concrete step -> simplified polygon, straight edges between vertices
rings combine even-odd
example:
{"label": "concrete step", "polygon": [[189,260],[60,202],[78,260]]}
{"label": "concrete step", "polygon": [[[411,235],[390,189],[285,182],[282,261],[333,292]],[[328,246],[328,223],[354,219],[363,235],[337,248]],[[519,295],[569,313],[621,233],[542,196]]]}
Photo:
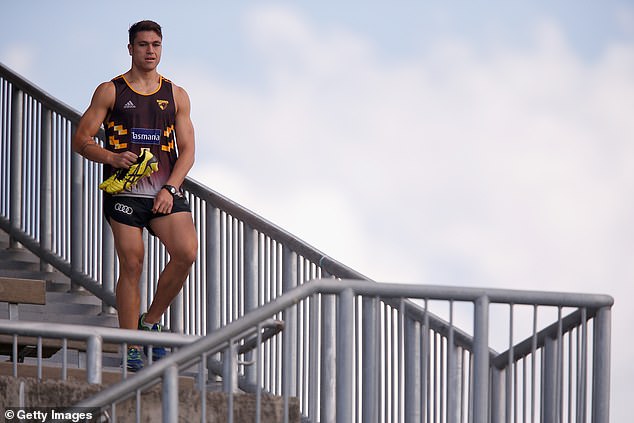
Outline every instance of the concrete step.
{"label": "concrete step", "polygon": [[93,295],[88,292],[76,292],[72,293],[68,292],[64,292],[48,291],[46,294],[46,300],[47,304],[61,303],[62,304],[82,304],[93,305],[101,307],[101,300],[97,297]]}
{"label": "concrete step", "polygon": [[[40,313],[43,314],[63,314],[68,316],[75,315],[98,315],[102,310],[101,306],[97,305],[77,303],[71,303],[73,302],[65,303],[59,302],[49,303],[47,294],[47,305],[39,305],[23,304],[19,305],[19,312],[21,317],[24,314],[28,315],[29,313],[36,314]],[[73,295],[68,294],[70,298]]]}
{"label": "concrete step", "polygon": [[[39,381],[31,377],[20,377],[0,376],[0,391],[4,394],[0,398],[0,414],[8,407],[13,407],[17,404],[23,404],[25,408],[40,407],[53,407],[58,410],[63,407],[74,405],[79,401],[93,396],[103,389],[103,385],[92,385],[74,380],[63,381],[51,379]],[[179,377],[178,396],[178,421],[189,422],[203,421],[214,422],[222,422],[229,421],[228,410],[228,396],[223,392],[205,392],[206,415],[201,419],[202,399],[201,392],[187,380]],[[266,394],[262,395],[260,416],[256,415],[257,401],[255,394],[236,394],[232,396],[233,410],[233,421],[237,423],[254,422],[259,416],[261,423],[270,423],[284,421],[284,398]],[[137,420],[143,422],[162,422],[162,384],[159,384],[141,393],[140,415]],[[136,401],[134,397],[116,404],[116,421],[137,421]],[[291,396],[288,400],[288,422],[299,423],[301,419],[298,399]]]}
{"label": "concrete step", "polygon": [[40,270],[39,263],[34,263],[26,261],[18,260],[0,260],[0,267],[4,270],[17,270],[35,272]]}
{"label": "concrete step", "polygon": [[42,280],[46,281],[46,288],[47,292],[68,292],[70,289],[70,282],[64,275],[47,272],[38,272],[15,270],[5,270],[0,267],[0,276],[13,278]]}
{"label": "concrete step", "polygon": [[8,244],[2,245],[4,244],[0,243],[0,261],[11,261],[13,260],[18,261],[20,260],[35,264],[39,263],[39,259],[27,250],[22,248],[18,249],[12,249],[8,248]]}
{"label": "concrete step", "polygon": [[[62,368],[61,364],[52,364],[43,360],[41,369],[42,379],[62,380],[63,376]],[[123,372],[121,368],[104,368],[102,370],[102,385],[108,385],[119,382],[123,379]],[[38,374],[37,364],[33,363],[17,363],[17,373],[18,377],[22,377],[37,378]],[[66,379],[83,383],[87,381],[86,369],[69,366],[67,368]],[[13,376],[13,362],[0,362],[0,376]],[[181,376],[179,379],[179,384],[184,387],[195,388],[194,378],[190,376]]]}
{"label": "concrete step", "polygon": [[51,289],[54,290],[69,289],[70,285],[70,281],[68,277],[59,272],[44,272],[37,270],[9,269],[5,269],[0,263],[0,276],[24,279],[35,279],[47,281],[47,291],[49,288],[49,281],[51,284]]}
{"label": "concrete step", "polygon": [[[85,315],[75,314],[50,313],[43,310],[41,311],[31,311],[23,310],[21,306],[19,309],[19,320],[23,321],[56,323],[73,324],[89,325],[107,327],[118,327],[118,321],[116,315],[106,314]],[[9,319],[8,307],[0,307],[0,319]]]}

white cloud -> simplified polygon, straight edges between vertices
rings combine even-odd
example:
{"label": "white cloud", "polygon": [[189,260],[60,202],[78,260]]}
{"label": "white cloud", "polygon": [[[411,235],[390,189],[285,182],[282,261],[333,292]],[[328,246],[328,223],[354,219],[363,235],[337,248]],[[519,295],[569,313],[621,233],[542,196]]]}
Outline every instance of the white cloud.
{"label": "white cloud", "polygon": [[[207,183],[243,203],[342,262],[375,279],[390,281],[409,280],[418,282],[609,293],[617,298],[614,316],[614,333],[626,333],[634,323],[634,315],[617,302],[633,296],[631,255],[633,249],[634,135],[634,45],[609,46],[594,63],[576,57],[555,21],[545,21],[535,29],[533,46],[520,52],[500,44],[482,55],[466,40],[445,40],[425,55],[397,63],[382,60],[369,41],[343,30],[314,28],[303,17],[285,9],[257,8],[246,21],[250,39],[261,57],[266,84],[253,92],[201,74],[178,71],[181,78],[196,89],[192,95],[199,139],[210,143],[199,147],[200,176],[220,166]],[[625,386],[634,371],[629,363],[633,347],[614,335],[615,368],[629,369],[615,374],[615,385]],[[613,393],[616,402],[634,392],[622,388]],[[228,173],[226,162],[236,167]]]}
{"label": "white cloud", "polygon": [[12,44],[7,46],[0,56],[2,58],[2,62],[11,69],[18,74],[27,75],[32,73],[34,64],[35,64],[36,52],[32,47],[26,44]]}

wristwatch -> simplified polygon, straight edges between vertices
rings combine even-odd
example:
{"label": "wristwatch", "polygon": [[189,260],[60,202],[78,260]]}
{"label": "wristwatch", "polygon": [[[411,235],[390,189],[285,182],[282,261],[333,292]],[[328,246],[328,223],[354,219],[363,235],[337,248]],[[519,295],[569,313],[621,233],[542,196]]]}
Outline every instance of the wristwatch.
{"label": "wristwatch", "polygon": [[166,189],[172,196],[176,196],[178,192],[178,191],[174,186],[165,184],[167,185],[162,185],[162,189]]}

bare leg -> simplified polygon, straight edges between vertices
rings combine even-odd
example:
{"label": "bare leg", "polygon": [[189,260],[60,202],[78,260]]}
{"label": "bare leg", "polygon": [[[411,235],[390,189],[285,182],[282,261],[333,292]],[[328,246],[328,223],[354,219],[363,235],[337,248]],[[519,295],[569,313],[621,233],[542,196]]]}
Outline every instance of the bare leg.
{"label": "bare leg", "polygon": [[155,323],[159,321],[171,303],[180,291],[196,258],[198,245],[197,238],[191,214],[187,212],[179,212],[159,218],[153,219],[150,224],[152,230],[165,246],[170,256],[170,260],[163,270],[159,278],[156,292],[153,300],[144,319],[148,323]]}
{"label": "bare leg", "polygon": [[120,266],[119,271],[119,276],[116,288],[116,294],[119,324],[120,328],[133,329],[137,329],[137,325],[140,305],[140,298],[139,283],[142,271],[144,256],[144,245],[142,237],[142,228],[139,228],[119,223],[111,219],[110,222]]}

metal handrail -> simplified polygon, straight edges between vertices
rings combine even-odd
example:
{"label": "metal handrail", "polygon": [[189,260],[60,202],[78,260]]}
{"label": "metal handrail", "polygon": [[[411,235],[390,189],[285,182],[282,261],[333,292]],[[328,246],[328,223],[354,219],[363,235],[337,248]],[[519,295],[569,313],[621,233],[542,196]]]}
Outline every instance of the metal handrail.
{"label": "metal handrail", "polygon": [[[181,349],[177,352],[138,373],[135,377],[111,386],[94,396],[76,404],[77,409],[99,409],[130,395],[140,388],[151,386],[163,379],[164,386],[172,384],[167,378],[176,376],[178,372],[169,372],[175,366],[192,365],[193,360],[200,356],[217,352],[228,346],[236,336],[258,326],[260,322],[285,310],[316,294],[340,296],[340,301],[345,301],[343,295],[350,299],[356,295],[368,297],[434,299],[453,300],[477,303],[485,297],[490,301],[484,303],[486,308],[493,303],[547,305],[557,304],[564,294],[553,292],[535,292],[500,289],[481,289],[465,287],[455,287],[384,283],[353,280],[336,281],[327,279],[321,279],[306,283],[286,293],[215,332]],[[583,294],[573,294],[565,301],[567,306],[594,309],[604,309],[612,306],[613,298],[605,295]],[[352,368],[351,355],[352,347],[342,348],[343,354],[337,356],[338,368]],[[472,387],[476,390],[489,390],[488,360],[483,378],[474,380]],[[344,415],[350,415],[352,404],[337,401],[337,408]],[[479,361],[477,345],[474,351],[475,375],[478,374],[477,364]],[[551,330],[550,326],[535,336],[543,340]],[[597,360],[606,360],[605,356],[597,349],[600,355]],[[340,339],[345,343],[348,337],[344,335]],[[338,391],[338,396],[350,393]],[[479,323],[488,326],[488,320]],[[475,340],[482,343],[487,340]],[[339,384],[341,375],[337,375]],[[486,403],[481,407],[489,407]]]}

